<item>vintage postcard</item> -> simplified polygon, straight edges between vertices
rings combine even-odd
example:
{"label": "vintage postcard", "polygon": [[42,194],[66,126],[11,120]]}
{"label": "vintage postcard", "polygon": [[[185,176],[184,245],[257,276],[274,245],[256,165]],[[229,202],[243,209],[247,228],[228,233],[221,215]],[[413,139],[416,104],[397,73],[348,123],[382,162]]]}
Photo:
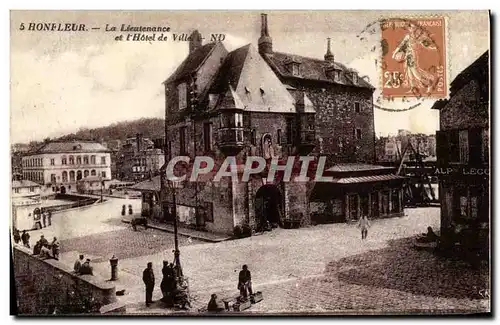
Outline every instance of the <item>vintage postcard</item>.
{"label": "vintage postcard", "polygon": [[167,316],[288,315],[396,315],[491,314],[490,202],[490,13],[486,11],[10,11],[11,268],[15,287],[10,301],[15,315],[163,315]]}

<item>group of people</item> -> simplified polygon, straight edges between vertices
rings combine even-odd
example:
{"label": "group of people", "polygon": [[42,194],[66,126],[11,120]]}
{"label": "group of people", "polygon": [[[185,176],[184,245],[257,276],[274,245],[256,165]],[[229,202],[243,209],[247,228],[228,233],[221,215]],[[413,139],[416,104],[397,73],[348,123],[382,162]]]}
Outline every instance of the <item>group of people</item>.
{"label": "group of people", "polygon": [[[160,286],[161,291],[163,296],[161,300],[169,306],[173,306],[175,301],[174,300],[177,288],[177,281],[178,271],[177,266],[167,261],[163,261],[162,275],[163,277]],[[143,281],[145,285],[146,289],[146,306],[150,306],[153,302],[152,297],[155,284],[155,277],[152,262],[148,262],[147,267],[143,272]]]}
{"label": "group of people", "polygon": [[42,234],[40,238],[37,242],[33,248],[33,255],[37,255],[41,258],[47,259],[49,258],[53,258],[57,260],[59,259],[60,248],[60,244],[56,237],[55,236],[50,244],[47,239]]}
{"label": "group of people", "polygon": [[78,275],[93,275],[93,268],[90,264],[91,260],[87,258],[84,262],[84,255],[79,255],[79,259],[75,261],[74,266],[74,273]]}
{"label": "group of people", "polygon": [[[45,211],[40,214],[35,214],[35,221],[40,224],[40,228],[44,228],[48,226],[51,226],[52,213],[49,211]],[[40,220],[41,218],[41,222]]]}
{"label": "group of people", "polygon": [[30,237],[29,233],[25,230],[24,229],[21,235],[19,231],[17,228],[14,228],[13,233],[13,238],[15,243],[17,244],[20,242],[22,242],[23,246],[30,248]]}

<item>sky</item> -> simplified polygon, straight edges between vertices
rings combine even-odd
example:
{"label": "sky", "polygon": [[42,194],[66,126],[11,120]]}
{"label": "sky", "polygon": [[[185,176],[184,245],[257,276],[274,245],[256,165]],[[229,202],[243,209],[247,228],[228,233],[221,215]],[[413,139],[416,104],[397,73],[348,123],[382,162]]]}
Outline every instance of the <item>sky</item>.
{"label": "sky", "polygon": [[[189,33],[197,28],[207,39],[211,33],[224,33],[226,37],[223,43],[229,51],[250,43],[256,46],[260,33],[260,11],[192,11],[188,12],[156,11],[11,11],[11,78],[10,83],[11,143],[25,142],[72,133],[81,128],[91,128],[143,117],[164,117],[164,92],[162,84],[188,54],[188,43],[171,41],[172,34]],[[489,19],[487,11],[423,12],[352,11],[300,11],[290,12],[266,11],[274,50],[322,59],[326,50],[326,38],[330,37],[335,60],[357,70],[361,76],[367,76],[375,87],[379,87],[379,70],[375,64],[378,54],[369,50],[378,42],[378,33],[361,42],[358,36],[366,25],[385,17],[410,17],[442,15],[447,17],[447,55],[450,80],[489,48]],[[377,135],[396,134],[398,129],[406,129],[413,132],[434,133],[439,127],[438,112],[429,108],[434,101],[426,101],[418,107],[405,113],[392,113],[375,109],[375,128]],[[162,26],[171,27],[170,40],[162,42],[117,42],[114,37],[127,32],[105,31],[106,24],[120,28],[121,24],[137,26]],[[21,23],[31,23],[84,23],[90,30],[85,32],[51,32],[20,30]],[[91,29],[98,26],[100,30]]]}

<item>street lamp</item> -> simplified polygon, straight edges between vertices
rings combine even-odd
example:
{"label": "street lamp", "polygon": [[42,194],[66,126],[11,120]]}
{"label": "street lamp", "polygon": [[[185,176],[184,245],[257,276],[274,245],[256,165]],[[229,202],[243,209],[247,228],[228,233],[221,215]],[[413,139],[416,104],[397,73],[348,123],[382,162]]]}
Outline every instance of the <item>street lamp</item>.
{"label": "street lamp", "polygon": [[167,178],[167,184],[168,188],[172,191],[173,211],[174,217],[174,259],[177,273],[176,276],[181,278],[183,275],[182,269],[180,261],[180,254],[178,240],[178,221],[176,205],[176,189],[181,187],[181,182],[177,181],[173,181]]}

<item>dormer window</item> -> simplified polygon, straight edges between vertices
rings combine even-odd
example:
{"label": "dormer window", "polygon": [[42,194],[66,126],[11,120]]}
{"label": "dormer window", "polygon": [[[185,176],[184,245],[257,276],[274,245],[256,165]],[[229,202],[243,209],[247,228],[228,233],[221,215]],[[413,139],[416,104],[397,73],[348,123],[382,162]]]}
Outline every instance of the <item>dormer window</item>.
{"label": "dormer window", "polygon": [[341,78],[341,70],[333,67],[328,67],[325,72],[328,79],[330,79],[336,82],[339,82]]}
{"label": "dormer window", "polygon": [[358,84],[358,74],[356,72],[352,72],[352,80],[354,84]]}
{"label": "dormer window", "polygon": [[289,61],[285,63],[285,66],[288,71],[294,76],[300,76],[300,64],[299,60],[295,59],[290,59]]}
{"label": "dormer window", "polygon": [[182,110],[186,108],[187,106],[187,88],[186,83],[182,83],[177,86],[178,96],[178,104],[179,110]]}

